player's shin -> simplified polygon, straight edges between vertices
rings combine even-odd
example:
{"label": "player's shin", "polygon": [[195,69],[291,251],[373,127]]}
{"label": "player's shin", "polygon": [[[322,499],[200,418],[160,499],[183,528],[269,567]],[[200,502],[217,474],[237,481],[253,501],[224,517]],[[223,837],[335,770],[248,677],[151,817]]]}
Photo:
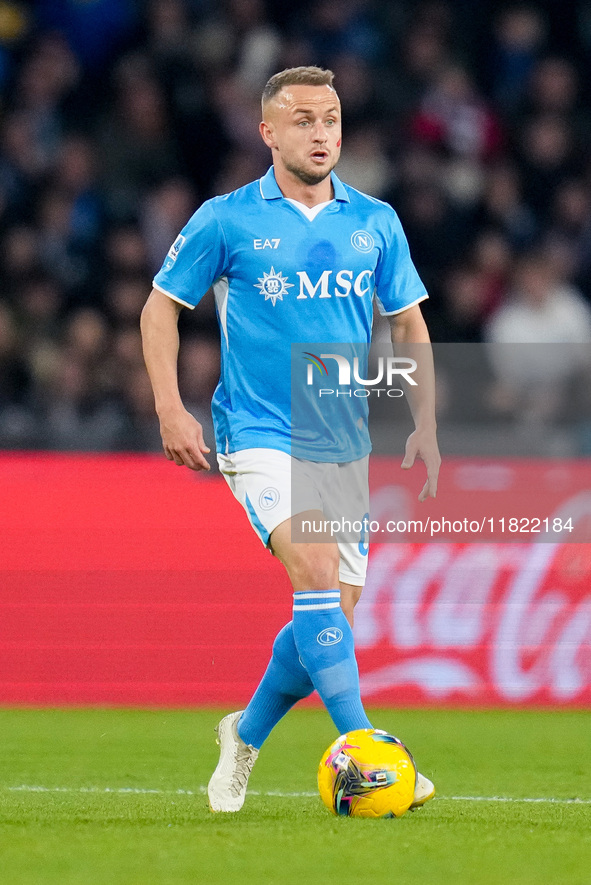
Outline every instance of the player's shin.
{"label": "player's shin", "polygon": [[299,655],[313,683],[328,711],[340,734],[356,729],[372,727],[361,702],[358,669],[355,656],[352,630],[340,606],[340,590],[294,592],[293,629],[295,642]]}
{"label": "player's shin", "polygon": [[240,738],[246,743],[259,749],[273,728],[297,701],[309,695],[315,689],[304,667],[300,661],[293,636],[292,621],[278,633],[273,645],[273,653],[266,671],[256,691],[238,723],[237,730]]}

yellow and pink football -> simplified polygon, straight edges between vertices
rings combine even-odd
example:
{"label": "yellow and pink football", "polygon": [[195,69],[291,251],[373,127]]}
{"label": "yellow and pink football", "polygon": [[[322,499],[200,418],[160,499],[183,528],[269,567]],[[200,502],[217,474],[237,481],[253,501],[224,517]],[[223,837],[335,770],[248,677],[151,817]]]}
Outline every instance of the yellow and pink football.
{"label": "yellow and pink football", "polygon": [[325,752],[320,762],[318,772],[318,785],[321,798],[328,809],[336,815],[371,818],[399,818],[408,810],[413,799],[417,775],[413,757],[400,740],[384,731],[376,729],[359,729],[340,736]]}

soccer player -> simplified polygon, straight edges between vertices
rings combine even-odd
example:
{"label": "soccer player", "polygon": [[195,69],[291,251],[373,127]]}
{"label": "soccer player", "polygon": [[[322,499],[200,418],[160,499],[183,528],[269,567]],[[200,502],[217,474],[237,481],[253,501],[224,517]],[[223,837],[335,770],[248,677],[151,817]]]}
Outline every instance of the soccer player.
{"label": "soccer player", "polygon": [[[303,503],[294,508],[290,481],[294,459],[291,428],[290,349],[293,342],[364,342],[370,341],[374,299],[390,323],[393,343],[428,345],[430,339],[418,304],[428,296],[413,266],[399,219],[391,207],[342,183],[334,173],[341,146],[341,110],[331,71],[304,66],[277,73],[263,90],[261,136],[271,151],[273,165],[260,180],[202,204],[172,245],[142,313],[144,355],[154,392],[165,454],[169,459],[196,471],[210,469],[201,425],[184,409],[177,385],[178,315],[183,307],[193,308],[212,285],[221,333],[221,377],[212,401],[219,468],[244,508],[256,534],[285,567],[293,588],[293,619],[276,635],[268,668],[246,709],[224,717],[217,728],[221,758],[207,788],[212,811],[237,812],[243,805],[249,776],[261,746],[273,727],[298,700],[317,690],[339,733],[371,726],[361,701],[352,630],[353,610],[365,580],[368,544],[363,540],[292,541],[292,517],[304,511],[322,518],[334,491],[355,489],[360,508],[367,508],[367,462],[370,446],[366,426],[350,436],[334,432],[323,449],[315,439],[298,443],[297,464],[304,481],[298,487]],[[408,389],[415,428],[407,442],[403,468],[411,467],[418,456],[425,462],[427,477],[419,500],[435,496],[440,461],[435,432],[432,364],[422,361],[419,385]],[[419,774],[413,807],[421,805],[435,793],[433,783]]]}

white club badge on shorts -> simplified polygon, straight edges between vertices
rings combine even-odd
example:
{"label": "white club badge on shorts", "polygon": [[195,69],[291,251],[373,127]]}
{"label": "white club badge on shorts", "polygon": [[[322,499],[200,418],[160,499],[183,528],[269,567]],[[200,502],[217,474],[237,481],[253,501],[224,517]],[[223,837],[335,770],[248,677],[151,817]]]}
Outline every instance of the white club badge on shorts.
{"label": "white club badge on shorts", "polygon": [[261,493],[259,497],[259,508],[266,511],[272,509],[279,503],[280,497],[279,491],[273,487],[266,487]]}

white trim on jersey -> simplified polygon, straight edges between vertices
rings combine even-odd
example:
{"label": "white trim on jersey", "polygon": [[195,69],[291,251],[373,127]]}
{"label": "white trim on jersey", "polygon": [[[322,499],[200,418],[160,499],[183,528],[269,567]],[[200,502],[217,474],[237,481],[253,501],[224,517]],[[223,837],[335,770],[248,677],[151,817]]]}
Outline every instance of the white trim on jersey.
{"label": "white trim on jersey", "polygon": [[321,211],[333,202],[332,199],[316,205],[312,207],[309,207],[302,203],[292,198],[287,198],[289,203],[290,203],[305,215],[305,217],[312,222]]}
{"label": "white trim on jersey", "polygon": [[152,284],[155,289],[168,297],[172,300],[192,310],[194,309],[196,305],[191,304],[183,300],[177,296],[172,294],[164,289],[153,281]]}
{"label": "white trim on jersey", "polygon": [[229,346],[227,324],[227,311],[229,287],[229,282],[227,276],[223,276],[214,282],[213,286],[213,290],[218,313],[220,326],[223,332],[226,341],[226,345]]}
{"label": "white trim on jersey", "polygon": [[385,311],[381,302],[376,293],[375,298],[377,303],[379,311],[381,315],[386,317],[396,315],[404,312],[414,306],[425,300],[430,296],[426,293],[411,303],[403,307],[393,311]]}

